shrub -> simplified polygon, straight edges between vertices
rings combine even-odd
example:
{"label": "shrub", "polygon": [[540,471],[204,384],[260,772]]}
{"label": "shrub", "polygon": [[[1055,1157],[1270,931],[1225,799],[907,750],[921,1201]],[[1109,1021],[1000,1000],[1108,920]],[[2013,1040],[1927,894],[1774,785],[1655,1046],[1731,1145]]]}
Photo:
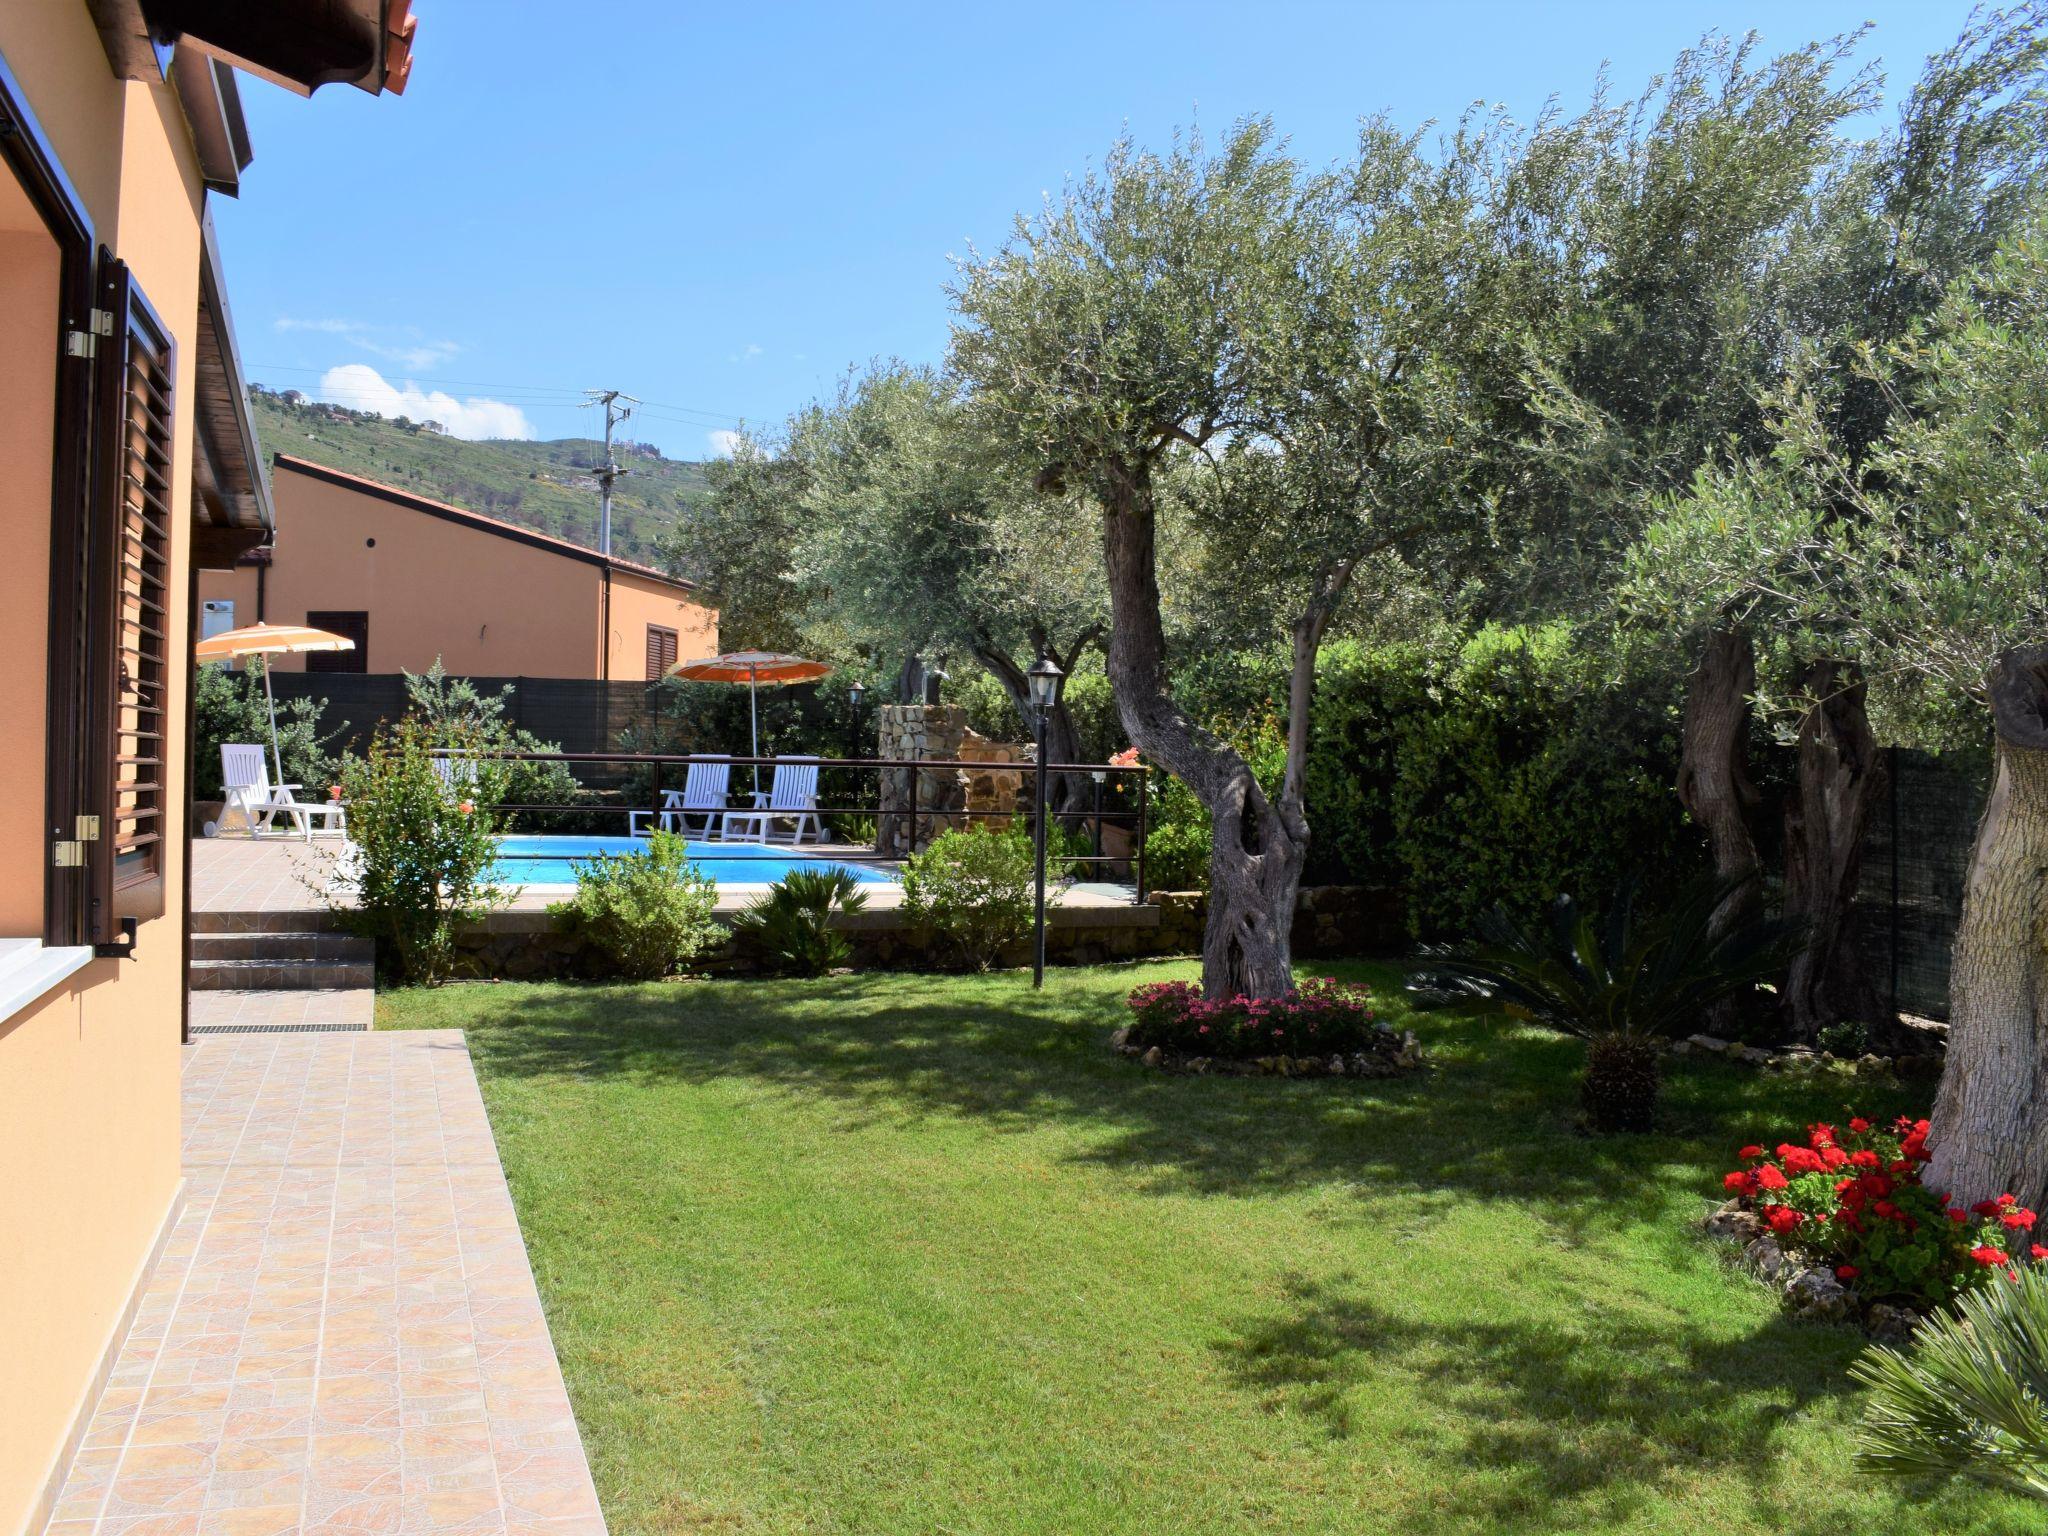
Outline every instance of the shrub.
{"label": "shrub", "polygon": [[868,900],[853,872],[839,867],[792,870],[736,919],[733,930],[773,972],[813,977],[845,964],[852,958],[850,944],[829,922],[835,911],[856,912],[864,909]]}
{"label": "shrub", "polygon": [[1862,1055],[1868,1047],[1869,1030],[1862,1021],[1845,1020],[1824,1027],[1817,1032],[1816,1043],[1821,1051],[1840,1057],[1854,1057]]}
{"label": "shrub", "polygon": [[1156,1046],[1188,1055],[1243,1059],[1270,1056],[1320,1056],[1354,1051],[1389,1033],[1376,1017],[1368,988],[1325,978],[1305,982],[1279,998],[1253,999],[1242,996],[1213,1002],[1204,999],[1199,988],[1188,982],[1153,983],[1136,988],[1126,1001],[1133,1017],[1126,1043],[1141,1047]]}
{"label": "shrub", "polygon": [[716,884],[689,863],[685,840],[674,834],[657,830],[644,848],[619,855],[601,855],[576,863],[577,889],[574,897],[549,908],[562,924],[587,936],[606,957],[617,974],[635,980],[659,979],[719,943],[724,933],[713,916],[717,898]]}
{"label": "shrub", "polygon": [[349,806],[350,849],[339,865],[328,897],[345,924],[378,940],[378,962],[396,979],[433,984],[445,979],[452,965],[454,929],[506,900],[505,893],[483,881],[497,849],[492,809],[502,785],[497,765],[482,761],[473,781],[457,788],[434,771],[434,742],[420,723],[410,719],[378,729],[364,758],[344,760],[340,778]]}
{"label": "shrub", "polygon": [[2048,1394],[2048,1276],[2032,1263],[2007,1286],[1981,1286],[1961,1298],[1953,1312],[1936,1316],[1920,1326],[1908,1353],[1878,1346],[1851,1366],[1851,1375],[1872,1390],[1856,1465],[1882,1475],[1920,1480],[1961,1476],[2037,1500],[2048,1501],[2048,1424],[2041,1407]]}
{"label": "shrub", "polygon": [[1928,1310],[1984,1285],[2020,1256],[2048,1257],[2031,1239],[2036,1216],[2009,1194],[1962,1210],[1922,1183],[1929,1121],[1902,1117],[1886,1128],[1852,1116],[1844,1134],[1829,1124],[1812,1125],[1803,1141],[1780,1143],[1772,1153],[1759,1144],[1741,1149],[1742,1167],[1726,1175],[1723,1187],[1749,1204],[1786,1249],[1815,1264],[1828,1265],[1863,1296]]}
{"label": "shrub", "polygon": [[[200,667],[195,676],[192,701],[195,739],[192,795],[197,801],[223,798],[220,746],[225,743],[259,743],[269,758],[270,718],[262,680],[262,660],[256,657],[241,674],[215,663]],[[335,764],[326,748],[347,729],[346,723],[328,732],[321,729],[326,699],[293,698],[281,701],[277,712],[278,742],[285,781],[301,785],[301,799],[325,799],[327,787],[334,781]]]}
{"label": "shrub", "polygon": [[1710,1007],[1778,975],[1797,947],[1802,930],[1780,920],[1754,919],[1715,934],[1712,915],[1742,882],[1706,879],[1692,882],[1664,914],[1640,913],[1634,885],[1622,888],[1603,917],[1560,896],[1544,922],[1523,923],[1499,907],[1480,921],[1477,940],[1466,946],[1426,950],[1410,983],[1421,1002],[1436,1006],[1477,1000],[1500,1011],[1589,1041],[1581,1095],[1593,1129],[1603,1131],[1648,1129],[1661,1082],[1654,1041],[1692,1029]]}
{"label": "shrub", "polygon": [[1003,832],[950,829],[903,863],[904,912],[914,921],[931,926],[961,962],[986,971],[998,962],[1004,950],[1029,933],[1034,913],[1035,856],[1033,840],[1021,826]]}
{"label": "shrub", "polygon": [[[404,673],[409,715],[420,721],[435,747],[473,751],[481,754],[559,751],[559,746],[514,726],[508,716],[516,685],[506,684],[494,695],[484,695],[469,678],[449,676],[438,658],[424,674]],[[583,797],[580,786],[569,764],[551,761],[502,760],[499,764],[501,785],[494,800],[520,805],[574,805]],[[562,819],[559,813],[505,812],[507,827],[516,823],[530,827],[552,826]]]}

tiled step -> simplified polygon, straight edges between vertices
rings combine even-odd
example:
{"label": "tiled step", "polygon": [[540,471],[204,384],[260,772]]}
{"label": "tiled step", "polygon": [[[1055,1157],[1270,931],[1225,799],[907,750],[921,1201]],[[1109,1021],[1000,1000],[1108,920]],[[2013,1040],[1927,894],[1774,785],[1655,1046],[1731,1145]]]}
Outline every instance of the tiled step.
{"label": "tiled step", "polygon": [[234,960],[267,960],[283,962],[369,962],[374,960],[374,944],[369,938],[343,932],[284,932],[218,933],[194,932],[191,955],[195,961]]}
{"label": "tiled step", "polygon": [[374,1027],[374,993],[366,988],[341,991],[213,991],[194,994],[188,1006],[191,1036],[302,1033],[363,1032]]}
{"label": "tiled step", "polygon": [[193,991],[274,990],[336,990],[371,987],[374,982],[374,964],[367,959],[249,958],[202,960],[195,955],[188,974],[188,984]]}

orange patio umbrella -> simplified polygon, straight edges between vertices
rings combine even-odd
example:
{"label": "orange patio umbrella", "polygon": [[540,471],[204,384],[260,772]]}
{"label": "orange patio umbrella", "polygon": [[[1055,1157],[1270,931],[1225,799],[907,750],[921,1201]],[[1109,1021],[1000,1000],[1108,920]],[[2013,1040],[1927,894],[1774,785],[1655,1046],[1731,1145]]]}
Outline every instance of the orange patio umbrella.
{"label": "orange patio umbrella", "polygon": [[[273,625],[261,623],[223,632],[200,641],[195,648],[195,657],[201,663],[250,657],[351,650],[356,647],[353,639],[303,625]],[[263,672],[277,782],[284,783],[269,666]]]}
{"label": "orange patio umbrella", "polygon": [[[757,693],[762,682],[774,685],[817,680],[834,670],[828,664],[792,655],[746,650],[713,657],[679,662],[670,668],[667,675],[689,680],[747,683],[750,689],[750,730],[754,757],[759,757]],[[754,768],[754,781],[758,789],[758,767]]]}

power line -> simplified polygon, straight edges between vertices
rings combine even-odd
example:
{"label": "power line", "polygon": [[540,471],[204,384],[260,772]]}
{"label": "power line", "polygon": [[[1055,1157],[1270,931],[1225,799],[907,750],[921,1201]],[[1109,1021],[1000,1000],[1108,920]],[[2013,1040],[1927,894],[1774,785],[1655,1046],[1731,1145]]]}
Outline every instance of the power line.
{"label": "power line", "polygon": [[[588,402],[580,397],[592,392],[555,386],[538,386],[499,381],[483,381],[440,376],[406,375],[406,384],[456,385],[462,387],[518,392],[530,396],[558,396],[562,405],[581,408]],[[666,402],[637,401],[649,415],[665,412],[714,418],[723,423],[740,423],[745,417],[732,413]],[[249,371],[325,374],[331,369],[269,363],[249,363]],[[682,421],[677,424],[696,425],[696,421]]]}
{"label": "power line", "polygon": [[607,557],[611,555],[611,510],[613,483],[623,473],[613,457],[613,433],[615,426],[633,416],[632,406],[640,402],[616,389],[586,391],[585,406],[602,406],[604,413],[604,437],[605,463],[597,472],[601,494],[599,533],[599,552]]}

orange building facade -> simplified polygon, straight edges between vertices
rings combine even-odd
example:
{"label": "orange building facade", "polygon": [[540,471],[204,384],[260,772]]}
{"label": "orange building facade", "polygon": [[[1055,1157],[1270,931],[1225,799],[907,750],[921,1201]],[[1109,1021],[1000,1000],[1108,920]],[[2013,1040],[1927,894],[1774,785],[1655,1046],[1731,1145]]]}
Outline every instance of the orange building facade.
{"label": "orange building facade", "polygon": [[235,193],[250,158],[236,72],[250,71],[302,91],[341,81],[374,93],[402,86],[412,37],[404,0],[271,0],[263,7],[160,6],[147,0],[12,0],[0,6],[0,522],[9,556],[0,579],[0,716],[7,724],[0,779],[0,1536],[41,1531],[60,1472],[88,1417],[156,1251],[178,1213],[192,622],[200,567],[226,568],[271,533],[272,513],[228,314],[207,199]]}
{"label": "orange building facade", "polygon": [[[215,631],[259,622],[308,624],[351,636],[357,650],[311,657],[315,669],[384,673],[425,671],[436,661],[459,675],[641,680],[679,659],[717,652],[718,612],[699,601],[693,584],[657,570],[354,475],[280,453],[270,467],[277,526],[274,543],[252,550],[233,571],[206,571],[199,582],[205,627]],[[308,657],[280,658],[279,670],[305,670]]]}

